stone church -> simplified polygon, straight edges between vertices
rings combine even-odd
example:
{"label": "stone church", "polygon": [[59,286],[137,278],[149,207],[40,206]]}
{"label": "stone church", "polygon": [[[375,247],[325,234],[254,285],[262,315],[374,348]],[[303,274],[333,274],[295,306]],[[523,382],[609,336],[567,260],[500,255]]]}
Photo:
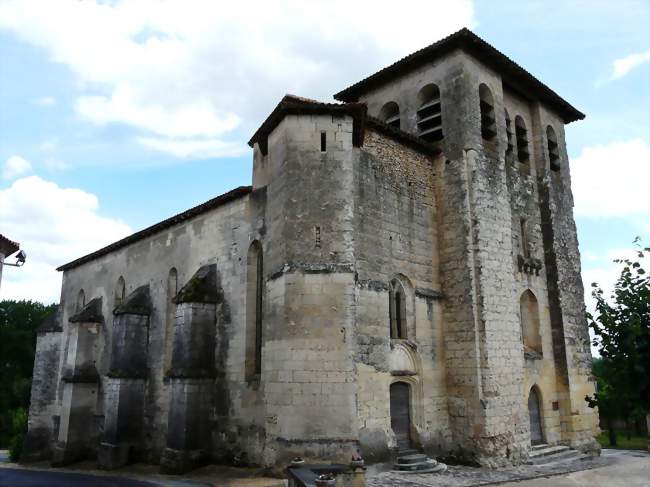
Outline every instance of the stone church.
{"label": "stone church", "polygon": [[252,186],[240,187],[64,265],[60,307],[39,329],[24,459],[47,459],[60,465],[91,457],[106,469],[137,461],[160,464],[162,472],[183,472],[205,461],[274,467],[286,465],[296,455],[312,461],[345,461],[358,451],[367,462],[384,461],[402,447],[488,466],[523,463],[536,444],[561,445],[592,452],[598,417],[583,399],[594,391],[564,126],[585,116],[529,72],[465,28],[394,63],[334,95],[336,104],[286,95],[250,139],[253,155]]}

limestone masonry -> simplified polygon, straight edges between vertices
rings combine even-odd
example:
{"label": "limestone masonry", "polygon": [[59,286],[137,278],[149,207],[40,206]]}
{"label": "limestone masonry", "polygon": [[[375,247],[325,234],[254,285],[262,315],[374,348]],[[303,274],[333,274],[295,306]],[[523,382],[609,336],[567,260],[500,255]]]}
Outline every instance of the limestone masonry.
{"label": "limestone masonry", "polygon": [[596,451],[597,416],[584,400],[594,389],[564,126],[585,116],[519,66],[465,28],[334,95],[340,103],[327,103],[286,95],[253,136],[253,185],[236,189],[59,268],[63,273],[60,307],[39,329],[25,459],[50,459],[56,466],[91,457],[108,469],[136,461],[159,463],[163,472],[184,472],[205,461],[283,467],[296,455],[311,461],[348,462],[356,451],[368,462],[385,461],[404,448],[489,466],[523,463],[535,444],[565,445],[585,451]]}

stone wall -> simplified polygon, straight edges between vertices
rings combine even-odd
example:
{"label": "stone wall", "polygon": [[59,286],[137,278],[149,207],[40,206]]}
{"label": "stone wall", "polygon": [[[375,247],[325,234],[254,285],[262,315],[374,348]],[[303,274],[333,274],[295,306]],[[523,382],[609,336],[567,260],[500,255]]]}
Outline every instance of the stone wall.
{"label": "stone wall", "polygon": [[[269,136],[267,156],[261,161],[256,147],[256,169],[264,165],[266,178],[253,178],[266,184],[267,203],[265,217],[267,231],[263,238],[266,297],[263,331],[262,375],[258,386],[264,392],[267,445],[262,458],[265,464],[281,464],[296,455],[317,459],[341,460],[350,456],[357,446],[356,382],[350,348],[355,313],[353,251],[353,203],[350,197],[355,153],[352,148],[352,118],[327,115],[288,115]],[[326,150],[321,152],[321,132],[326,134]]]}
{"label": "stone wall", "polygon": [[[368,129],[355,171],[355,256],[357,276],[357,314],[355,340],[355,358],[359,389],[358,414],[360,425],[359,437],[363,456],[370,461],[388,458],[389,450],[396,446],[391,424],[389,388],[392,382],[405,381],[410,385],[412,430],[411,437],[415,445],[432,452],[446,451],[451,447],[446,402],[441,305],[439,299],[437,214],[434,187],[433,160],[429,157],[409,148],[386,136]],[[389,303],[389,283],[395,278],[400,281],[406,293],[406,340],[390,338]]]}
{"label": "stone wall", "polygon": [[[225,299],[230,309],[231,324],[219,330],[223,335],[222,350],[242,351],[244,340],[244,301],[246,254],[251,238],[248,214],[248,197],[244,197],[157,234],[139,241],[125,248],[64,272],[61,303],[62,350],[57,370],[62,370],[69,353],[77,353],[68,346],[70,331],[69,317],[76,313],[76,302],[79,291],[83,289],[87,301],[96,297],[102,297],[102,312],[106,323],[100,327],[95,358],[100,378],[99,393],[94,406],[96,436],[103,434],[108,369],[112,336],[112,313],[119,301],[114,292],[120,275],[125,279],[127,295],[142,285],[149,285],[152,307],[148,330],[147,381],[143,427],[144,460],[157,464],[166,441],[170,383],[165,375],[169,367],[169,356],[173,348],[166,345],[173,328],[168,322],[170,304],[168,286],[170,270],[176,269],[179,289],[204,264],[215,263],[224,279],[223,288]],[[224,451],[217,446],[228,441],[226,431],[237,430],[237,445],[246,445],[251,418],[255,417],[250,405],[235,400],[247,389],[244,378],[244,357],[237,353],[225,354],[228,363],[219,363],[225,381],[232,392],[220,406],[220,411],[226,410],[230,423],[219,425],[224,432],[214,437],[215,451]],[[61,410],[63,395],[63,384],[58,382],[58,389],[56,405],[51,406],[53,410]],[[246,417],[244,428],[237,426],[241,417]],[[253,441],[260,441],[252,431]],[[233,452],[242,451],[245,447],[238,447]]]}

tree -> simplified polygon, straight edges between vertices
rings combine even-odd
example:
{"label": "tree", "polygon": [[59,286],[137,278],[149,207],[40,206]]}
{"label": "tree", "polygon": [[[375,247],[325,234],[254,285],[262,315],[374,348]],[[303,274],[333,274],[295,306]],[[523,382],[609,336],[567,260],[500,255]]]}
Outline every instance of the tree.
{"label": "tree", "polygon": [[593,371],[597,378],[598,390],[593,397],[585,397],[591,407],[598,406],[602,415],[607,419],[610,425],[610,440],[614,445],[613,419],[633,419],[650,413],[650,277],[643,268],[642,263],[646,253],[650,252],[650,248],[641,248],[638,237],[634,242],[637,248],[634,259],[615,259],[615,263],[624,264],[609,301],[605,296],[604,292],[596,283],[592,284],[592,295],[596,302],[595,314],[587,314],[589,325],[595,335],[593,343],[598,349],[602,359],[594,363]]}
{"label": "tree", "polygon": [[36,340],[36,330],[48,315],[55,311],[56,305],[47,306],[37,302],[29,301],[8,301],[0,301],[0,446],[5,446],[15,442],[15,437],[19,432],[15,430],[25,417],[29,406]]}

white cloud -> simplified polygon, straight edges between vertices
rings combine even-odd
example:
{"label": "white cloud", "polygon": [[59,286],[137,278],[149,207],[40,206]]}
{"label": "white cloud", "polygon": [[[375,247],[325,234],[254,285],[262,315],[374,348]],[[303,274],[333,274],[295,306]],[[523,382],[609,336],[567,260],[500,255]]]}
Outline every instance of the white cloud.
{"label": "white cloud", "polygon": [[[397,9],[394,3],[382,0],[310,2],[298,2],[294,0],[221,2],[205,2],[197,0],[128,0],[113,2],[66,0],[51,2],[25,0],[0,3],[0,27],[12,31],[23,40],[46,50],[53,61],[68,66],[81,82],[82,92],[76,102],[76,111],[82,117],[97,124],[120,123],[138,128],[142,143],[165,136],[169,146],[179,147],[175,138],[194,139],[199,144],[233,144],[245,140],[286,92],[327,99],[335,92],[409,53],[424,46],[461,27],[473,25],[474,14],[471,0],[453,2],[404,0]],[[180,157],[190,157],[191,150],[176,150]]]}
{"label": "white cloud", "polygon": [[646,219],[650,216],[650,147],[644,139],[635,139],[627,141],[584,148],[579,156],[571,161],[572,184],[575,203],[575,215],[594,218],[605,217],[622,217],[638,221],[639,217]]}
{"label": "white cloud", "polygon": [[624,58],[614,60],[612,64],[613,70],[610,80],[614,80],[622,78],[634,69],[646,63],[650,62],[650,50],[644,52],[632,54]]}
{"label": "white cloud", "polygon": [[36,104],[43,107],[48,107],[55,106],[57,103],[57,99],[51,96],[47,96],[34,100]]}
{"label": "white cloud", "polygon": [[32,166],[30,162],[19,156],[13,155],[8,158],[5,163],[2,170],[2,175],[3,179],[10,180],[29,172],[32,170]]}
{"label": "white cloud", "polygon": [[248,148],[242,144],[225,142],[214,139],[199,139],[195,138],[186,140],[181,139],[144,137],[138,137],[137,139],[142,145],[158,151],[163,152],[182,158],[190,158],[199,159],[223,157],[233,157],[241,155],[247,152]]}
{"label": "white cloud", "polygon": [[96,196],[79,189],[63,188],[36,175],[16,180],[11,186],[0,191],[0,226],[4,235],[20,243],[21,247],[28,255],[26,264],[20,268],[5,268],[1,291],[3,299],[31,299],[47,302],[59,302],[61,275],[54,269],[61,265],[104,246],[131,233],[131,229],[124,222],[98,215],[99,202]]}

